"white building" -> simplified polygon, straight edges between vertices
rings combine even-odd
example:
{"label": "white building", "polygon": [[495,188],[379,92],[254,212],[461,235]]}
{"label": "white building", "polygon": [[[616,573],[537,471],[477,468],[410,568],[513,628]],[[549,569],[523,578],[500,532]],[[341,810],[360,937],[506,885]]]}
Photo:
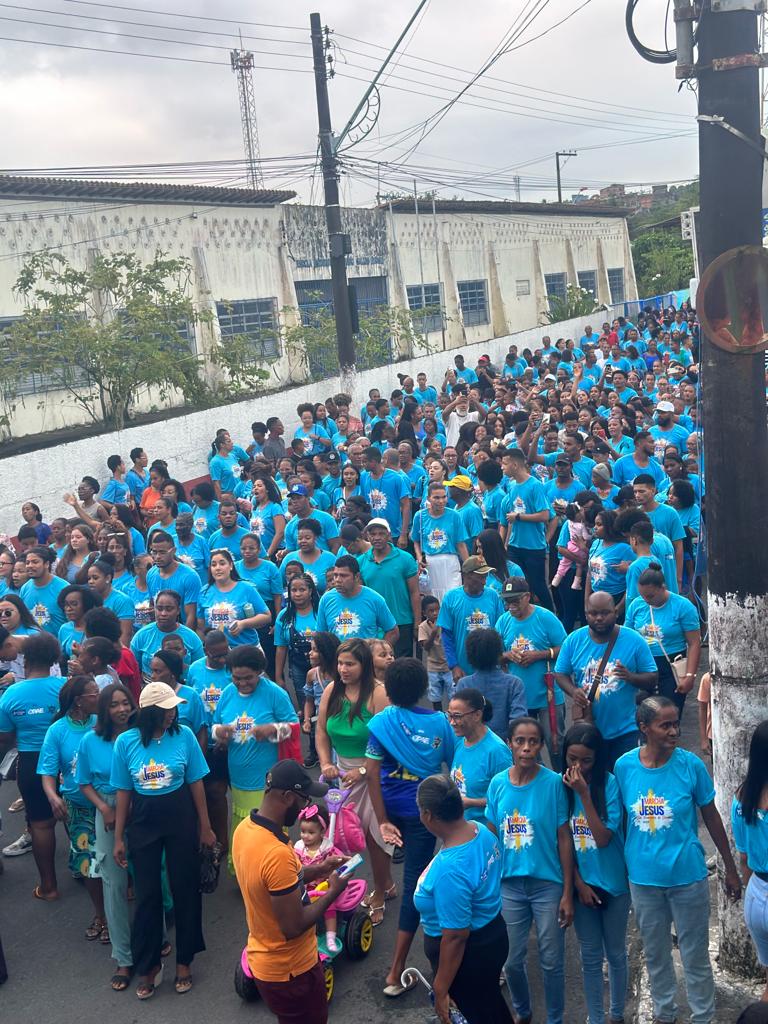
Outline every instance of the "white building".
{"label": "white building", "polygon": [[[252,338],[255,358],[270,370],[274,389],[307,381],[309,370],[306,353],[286,345],[279,329],[330,300],[328,245],[323,208],[289,204],[295,193],[201,186],[101,182],[0,176],[0,329],[24,311],[12,288],[28,252],[49,248],[65,253],[74,265],[85,266],[95,253],[128,250],[150,260],[159,248],[171,256],[188,256],[194,268],[192,300],[215,313],[212,324],[189,329],[189,345],[201,358],[203,373],[212,380],[216,373],[209,352],[233,333]],[[417,210],[410,199],[374,209],[343,209],[344,230],[352,237],[347,269],[361,309],[379,304],[445,311],[424,320],[431,349],[442,350],[498,338],[541,324],[549,295],[564,295],[567,284],[580,284],[606,305],[638,297],[624,211],[575,205],[487,202],[431,201]],[[33,373],[6,407],[9,434],[18,437],[82,423],[86,415],[66,392],[52,390],[45,378]],[[151,409],[153,395],[138,396],[137,407]],[[393,359],[413,354],[393,351]]]}

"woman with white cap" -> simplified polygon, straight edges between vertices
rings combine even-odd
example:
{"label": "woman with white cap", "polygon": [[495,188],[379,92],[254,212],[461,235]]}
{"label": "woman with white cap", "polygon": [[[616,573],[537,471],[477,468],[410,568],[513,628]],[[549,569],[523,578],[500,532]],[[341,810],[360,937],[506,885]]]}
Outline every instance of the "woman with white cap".
{"label": "woman with white cap", "polygon": [[196,738],[187,726],[179,725],[177,707],[185,702],[164,682],[151,682],[141,691],[136,726],[121,734],[115,742],[110,783],[116,792],[114,857],[120,867],[127,867],[127,845],[130,849],[134,875],[136,906],[131,938],[133,964],[140,980],[136,991],[139,999],[149,999],[162,980],[163,908],[161,873],[163,852],[173,900],[176,926],[176,993],[183,994],[192,988],[191,964],[195,954],[205,949],[202,928],[202,905],[199,884],[199,846],[213,847],[216,840],[210,824],[202,780],[209,770]]}
{"label": "woman with white cap", "polygon": [[592,469],[590,490],[597,494],[601,501],[604,508],[610,510],[616,510],[617,506],[616,501],[616,497],[619,492],[619,488],[612,482],[611,471],[609,465],[605,463],[597,463]]}

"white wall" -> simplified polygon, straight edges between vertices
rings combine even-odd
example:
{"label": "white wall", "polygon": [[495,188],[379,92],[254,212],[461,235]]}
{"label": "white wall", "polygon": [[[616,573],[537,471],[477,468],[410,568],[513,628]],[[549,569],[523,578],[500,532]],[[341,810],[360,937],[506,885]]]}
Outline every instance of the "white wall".
{"label": "white wall", "polygon": [[[105,460],[112,454],[121,453],[127,461],[129,451],[135,447],[143,447],[151,459],[161,457],[167,461],[172,476],[183,481],[197,478],[207,473],[207,454],[218,427],[228,428],[236,442],[243,443],[251,440],[250,423],[276,415],[284,421],[287,438],[291,437],[298,421],[296,406],[305,401],[321,401],[342,389],[340,378],[331,378],[311,385],[296,387],[247,401],[76,441],[0,460],[0,531],[14,536],[21,523],[20,508],[24,501],[31,500],[39,504],[46,521],[72,511],[62,500],[63,493],[74,489],[83,475],[92,475],[104,483],[108,477]],[[597,334],[605,316],[600,312],[592,316],[549,326],[533,328],[507,336],[461,347],[468,365],[474,365],[479,355],[487,352],[497,365],[501,364],[510,344],[533,350],[540,348],[542,336],[580,338],[585,324],[591,322]],[[357,376],[354,397],[357,408],[366,400],[369,388],[378,387],[385,396],[399,385],[397,373],[426,373],[429,381],[439,387],[454,354],[439,352],[364,372]]]}

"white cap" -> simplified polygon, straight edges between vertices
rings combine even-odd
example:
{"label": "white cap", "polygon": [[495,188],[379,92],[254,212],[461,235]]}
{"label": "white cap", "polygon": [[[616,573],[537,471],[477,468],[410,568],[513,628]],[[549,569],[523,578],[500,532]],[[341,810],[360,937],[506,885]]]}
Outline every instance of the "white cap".
{"label": "white cap", "polygon": [[377,517],[370,520],[367,525],[367,528],[375,527],[379,527],[384,528],[387,532],[391,533],[391,527],[387,520],[381,517]]}
{"label": "white cap", "polygon": [[178,697],[173,688],[164,683],[156,681],[148,684],[142,689],[139,699],[139,704],[140,708],[144,708],[152,706],[159,707],[165,710],[170,710],[187,701],[183,698]]}
{"label": "white cap", "polygon": [[662,412],[674,412],[675,410],[674,404],[670,401],[666,400],[662,400],[657,403],[656,410]]}

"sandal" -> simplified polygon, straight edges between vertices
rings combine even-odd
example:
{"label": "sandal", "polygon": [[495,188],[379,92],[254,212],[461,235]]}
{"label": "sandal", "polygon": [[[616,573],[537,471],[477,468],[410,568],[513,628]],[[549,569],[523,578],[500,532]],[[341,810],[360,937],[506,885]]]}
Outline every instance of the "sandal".
{"label": "sandal", "polygon": [[177,975],[174,980],[174,986],[177,994],[184,994],[190,991],[193,986],[192,976],[191,975],[179,976]]}
{"label": "sandal", "polygon": [[[384,891],[384,897],[385,901],[389,901],[398,897],[397,884],[393,882],[392,886]],[[371,909],[372,900],[375,894],[376,890],[371,890],[361,901],[361,905],[367,909]]]}
{"label": "sandal", "polygon": [[380,906],[371,905],[368,909],[368,916],[371,922],[372,927],[377,927],[384,921],[385,905],[383,902]]}
{"label": "sandal", "polygon": [[104,922],[98,937],[101,944],[108,945],[111,941],[108,926],[106,922]]}
{"label": "sandal", "polygon": [[33,897],[42,901],[51,902],[58,900],[59,896],[58,892],[51,895],[47,895],[43,893],[41,888],[38,884],[33,890]]}
{"label": "sandal", "polygon": [[99,938],[103,930],[106,926],[104,921],[100,917],[95,916],[85,932],[85,938],[89,941],[93,941]]}
{"label": "sandal", "polygon": [[166,940],[161,947],[160,955],[163,959],[169,956],[172,950],[172,946],[170,941]]}
{"label": "sandal", "polygon": [[129,987],[131,976],[133,972],[132,968],[129,968],[130,973],[126,975],[117,973],[112,976],[110,983],[111,989],[116,992],[120,992],[124,991]]}
{"label": "sandal", "polygon": [[19,812],[24,809],[24,800],[21,796],[15,800],[9,805],[8,810],[11,813],[15,813]]}
{"label": "sandal", "polygon": [[161,965],[160,969],[156,972],[153,982],[143,982],[137,987],[136,992],[138,999],[143,1001],[151,998],[163,980],[163,966]]}

